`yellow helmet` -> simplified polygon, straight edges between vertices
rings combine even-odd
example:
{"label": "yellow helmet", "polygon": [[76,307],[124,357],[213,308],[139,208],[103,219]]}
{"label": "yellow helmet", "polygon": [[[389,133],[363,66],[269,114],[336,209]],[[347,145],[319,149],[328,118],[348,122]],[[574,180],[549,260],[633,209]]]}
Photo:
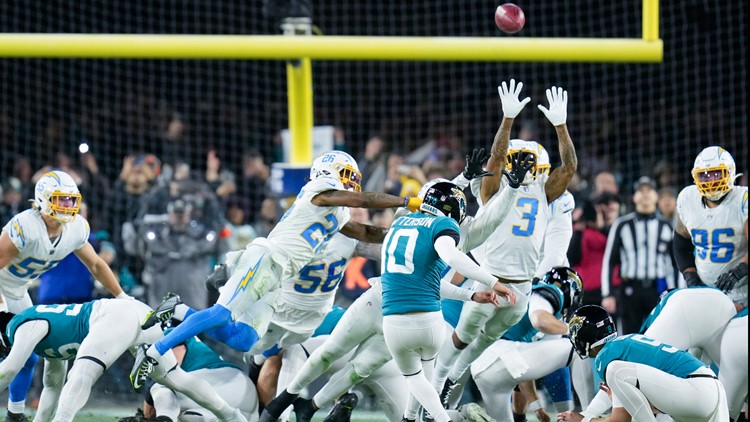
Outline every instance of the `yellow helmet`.
{"label": "yellow helmet", "polygon": [[702,150],[696,159],[691,173],[695,184],[701,195],[710,200],[714,201],[718,201],[733,188],[736,175],[735,161],[729,152],[718,146],[711,146]]}

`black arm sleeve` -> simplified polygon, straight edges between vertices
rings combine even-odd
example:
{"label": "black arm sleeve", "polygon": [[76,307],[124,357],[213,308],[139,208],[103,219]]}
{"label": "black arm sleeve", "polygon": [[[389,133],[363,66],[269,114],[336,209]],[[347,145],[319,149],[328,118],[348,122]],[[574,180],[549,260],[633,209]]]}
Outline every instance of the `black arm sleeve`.
{"label": "black arm sleeve", "polygon": [[695,268],[694,246],[691,240],[684,237],[676,232],[674,232],[673,237],[673,245],[672,243],[674,257],[680,271],[683,272],[689,268]]}

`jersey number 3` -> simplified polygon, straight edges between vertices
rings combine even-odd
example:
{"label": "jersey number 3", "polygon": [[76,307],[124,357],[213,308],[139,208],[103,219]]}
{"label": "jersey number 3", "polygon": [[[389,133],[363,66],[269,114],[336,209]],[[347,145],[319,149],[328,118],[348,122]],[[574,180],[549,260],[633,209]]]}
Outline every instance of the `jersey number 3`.
{"label": "jersey number 3", "polygon": [[521,224],[512,226],[512,233],[517,236],[526,237],[531,236],[534,232],[537,214],[538,213],[539,203],[538,198],[522,197],[517,200],[517,207],[522,208],[523,210],[522,219],[527,220],[526,226],[524,229]]}

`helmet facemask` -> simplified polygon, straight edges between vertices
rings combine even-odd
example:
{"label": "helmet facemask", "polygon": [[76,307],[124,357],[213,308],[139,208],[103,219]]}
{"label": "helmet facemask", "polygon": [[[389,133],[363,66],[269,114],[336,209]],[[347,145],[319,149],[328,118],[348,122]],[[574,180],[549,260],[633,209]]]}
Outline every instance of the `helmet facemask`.
{"label": "helmet facemask", "polygon": [[701,195],[710,200],[717,201],[721,199],[725,194],[731,190],[734,183],[732,172],[726,165],[722,164],[717,166],[701,169],[694,169],[692,172],[693,180]]}
{"label": "helmet facemask", "polygon": [[339,178],[346,189],[351,191],[358,192],[362,192],[362,185],[361,187],[362,177],[361,172],[360,172],[352,166],[347,164],[345,165],[337,164],[336,167],[339,173]]}
{"label": "helmet facemask", "polygon": [[43,213],[62,223],[67,223],[73,221],[80,209],[81,201],[81,197],[80,193],[61,192],[56,190],[50,193],[47,199],[47,210],[42,210]]}
{"label": "helmet facemask", "polygon": [[549,165],[545,166],[546,168],[546,173],[544,168],[538,164],[539,162],[539,158],[536,152],[526,149],[520,149],[518,150],[510,150],[506,156],[506,169],[511,172],[512,168],[512,162],[515,157],[514,156],[522,152],[528,153],[529,155],[533,156],[534,164],[532,168],[527,172],[523,182],[522,183],[523,185],[527,185],[532,183],[539,177],[544,174],[548,174],[550,166]]}

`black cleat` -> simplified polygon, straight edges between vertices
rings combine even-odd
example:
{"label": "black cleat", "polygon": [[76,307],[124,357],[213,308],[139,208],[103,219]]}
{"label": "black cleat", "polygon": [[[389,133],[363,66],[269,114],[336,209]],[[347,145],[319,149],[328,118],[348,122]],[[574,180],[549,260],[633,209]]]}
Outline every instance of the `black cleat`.
{"label": "black cleat", "polygon": [[25,414],[21,413],[14,413],[9,411],[8,410],[4,419],[4,422],[30,422],[31,420]]}
{"label": "black cleat", "polygon": [[329,413],[324,419],[324,422],[350,422],[352,411],[358,404],[358,398],[356,394],[352,393],[348,393],[343,395],[338,399]]}
{"label": "black cleat", "polygon": [[271,401],[268,404],[261,414],[259,422],[276,422],[284,411],[298,398],[298,394],[292,394],[285,390]]}
{"label": "black cleat", "polygon": [[214,267],[214,271],[209,275],[205,281],[205,286],[209,291],[218,292],[219,288],[225,285],[228,280],[229,280],[230,276],[228,268],[226,264],[222,263]]}
{"label": "black cleat", "polygon": [[456,381],[454,381],[449,378],[447,378],[442,391],[440,395],[440,400],[446,410],[450,408],[449,404],[451,396],[455,388],[459,386]]}
{"label": "black cleat", "polygon": [[318,410],[315,406],[312,399],[304,399],[298,397],[293,403],[296,420],[298,422],[311,422],[314,415]]}
{"label": "black cleat", "polygon": [[141,326],[142,329],[146,329],[150,328],[158,323],[165,323],[171,320],[175,310],[175,308],[178,304],[182,303],[179,295],[169,292],[164,298],[161,304],[155,309],[148,313],[144,321]]}

